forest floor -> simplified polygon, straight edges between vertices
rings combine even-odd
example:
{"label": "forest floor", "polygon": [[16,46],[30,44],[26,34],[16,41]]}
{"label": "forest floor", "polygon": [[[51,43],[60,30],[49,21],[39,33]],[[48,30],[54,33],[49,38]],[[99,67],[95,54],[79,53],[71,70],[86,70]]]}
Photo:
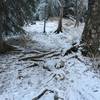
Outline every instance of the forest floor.
{"label": "forest floor", "polygon": [[[25,26],[24,29],[28,32],[31,37],[32,41],[29,43],[27,45],[23,51],[17,52],[13,52],[5,54],[0,55],[0,100],[100,100],[100,75],[99,73],[95,73],[93,69],[92,68],[92,64],[88,58],[83,57],[79,50],[77,53],[73,53],[66,55],[65,54],[67,50],[71,48],[73,43],[77,43],[77,45],[79,44],[84,26],[84,24],[80,24],[80,26],[75,28],[74,26],[74,22],[70,20],[65,20],[64,18],[63,23],[63,33],[55,34],[54,31],[56,30],[57,26],[57,21],[48,21],[46,26],[47,28],[46,29],[47,33],[43,33],[43,22],[37,22],[33,25]],[[28,60],[25,58],[29,58]]]}

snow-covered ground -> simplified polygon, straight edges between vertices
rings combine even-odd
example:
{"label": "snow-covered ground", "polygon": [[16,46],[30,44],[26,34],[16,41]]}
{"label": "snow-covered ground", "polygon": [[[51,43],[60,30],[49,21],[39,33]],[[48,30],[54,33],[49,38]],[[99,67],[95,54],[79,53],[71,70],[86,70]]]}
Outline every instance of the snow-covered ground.
{"label": "snow-covered ground", "polygon": [[[58,34],[52,33],[56,30],[57,26],[57,21],[48,21],[46,31],[47,29],[47,33],[42,33],[43,27],[43,22],[37,22],[36,25],[25,26],[24,29],[28,32],[31,37],[33,41],[30,45],[31,45],[33,49],[38,51],[38,53],[24,54],[23,52],[17,53],[11,53],[3,55],[0,55],[0,100],[52,100],[100,100],[100,76],[92,71],[91,68],[91,62],[89,62],[89,59],[83,57],[80,52],[71,54],[64,56],[63,56],[66,50],[70,48],[73,45],[71,44],[76,42],[78,45],[81,37],[81,34],[83,30],[84,24],[79,24],[81,25],[77,28],[74,27],[74,23],[70,20],[63,20],[63,28],[64,32]],[[46,53],[48,54],[32,61],[28,60],[29,61],[20,61],[18,60],[26,56],[33,56],[35,57],[39,55],[45,54]],[[34,98],[40,95],[42,93],[44,94],[38,99]],[[79,59],[75,58],[76,56],[74,55],[77,55]]]}

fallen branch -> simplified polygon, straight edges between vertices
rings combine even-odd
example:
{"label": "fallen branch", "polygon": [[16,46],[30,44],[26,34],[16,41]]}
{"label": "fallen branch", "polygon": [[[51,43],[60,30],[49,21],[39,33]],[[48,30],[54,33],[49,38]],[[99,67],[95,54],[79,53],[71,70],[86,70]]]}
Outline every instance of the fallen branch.
{"label": "fallen branch", "polygon": [[62,53],[57,52],[59,53],[55,53],[51,55],[48,55],[47,58],[55,57],[60,55]]}
{"label": "fallen branch", "polygon": [[48,83],[57,75],[55,74],[54,74],[51,79],[50,79],[45,83]]}
{"label": "fallen branch", "polygon": [[54,91],[46,89],[44,91],[36,97],[31,100],[38,100],[39,99],[48,91],[52,93],[54,93]]}
{"label": "fallen branch", "polygon": [[44,61],[44,60],[39,58],[39,59],[32,57],[28,57],[24,58],[18,60],[20,61],[23,60],[24,61],[28,60],[35,61]]}
{"label": "fallen branch", "polygon": [[22,72],[20,71],[24,70],[28,68],[32,68],[36,66],[40,66],[36,63],[33,64],[22,69],[18,70],[18,71]]}
{"label": "fallen branch", "polygon": [[21,53],[26,54],[35,53],[39,54],[43,53],[41,51],[33,50],[31,51],[24,51]]}
{"label": "fallen branch", "polygon": [[[23,61],[28,60],[32,60],[33,61],[38,59],[36,58],[40,58],[38,60],[43,57],[46,57],[44,56],[57,52],[55,51],[51,51],[53,52],[43,53],[45,54],[40,54],[36,56],[28,57],[20,59],[19,62],[21,60],[25,60]],[[41,60],[40,59],[40,61],[41,61]],[[43,60],[42,59],[42,61],[43,61]]]}
{"label": "fallen branch", "polygon": [[47,67],[43,66],[43,70],[44,69],[48,71],[51,71],[51,69]]}
{"label": "fallen branch", "polygon": [[33,63],[35,64],[25,67],[27,68],[31,68],[36,66],[40,66],[36,63]]}

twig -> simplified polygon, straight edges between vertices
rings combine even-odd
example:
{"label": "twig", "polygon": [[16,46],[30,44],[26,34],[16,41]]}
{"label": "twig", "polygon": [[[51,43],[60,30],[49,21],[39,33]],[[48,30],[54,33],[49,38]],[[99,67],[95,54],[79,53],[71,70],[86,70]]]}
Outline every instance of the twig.
{"label": "twig", "polygon": [[26,54],[35,53],[39,54],[43,53],[41,51],[33,50],[31,51],[24,51],[21,53]]}
{"label": "twig", "polygon": [[39,100],[47,91],[51,91],[49,92],[54,93],[54,91],[46,89],[36,97],[31,100]]}
{"label": "twig", "polygon": [[43,66],[43,69],[46,69],[47,71],[51,71],[51,69],[47,67]]}
{"label": "twig", "polygon": [[56,57],[54,56],[58,56],[62,53],[54,53],[56,54],[48,55],[47,58]]}
{"label": "twig", "polygon": [[51,79],[49,79],[46,83],[50,82],[56,75],[57,74],[54,74]]}

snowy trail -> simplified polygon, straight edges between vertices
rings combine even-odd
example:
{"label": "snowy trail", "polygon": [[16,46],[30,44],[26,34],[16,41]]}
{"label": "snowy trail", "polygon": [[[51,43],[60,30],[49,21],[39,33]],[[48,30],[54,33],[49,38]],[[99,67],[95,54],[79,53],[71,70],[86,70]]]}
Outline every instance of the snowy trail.
{"label": "snowy trail", "polygon": [[[11,53],[13,54],[0,55],[0,100],[31,100],[36,97],[44,91],[46,89],[51,90],[54,92],[47,91],[47,92],[43,94],[39,100],[56,100],[55,96],[59,97],[58,98],[57,100],[100,100],[100,77],[99,75],[94,73],[90,70],[87,70],[92,66],[86,65],[75,58],[71,58],[74,54],[69,55],[64,57],[61,55],[56,57],[46,58],[42,57],[40,58],[45,60],[44,62],[40,61],[41,62],[29,61],[18,61],[23,54],[22,53],[16,54],[18,53]],[[39,33],[41,29],[42,23],[38,23],[38,25],[34,25],[30,27],[26,28],[30,30],[32,35],[33,35],[33,40],[37,41],[37,43],[33,48],[35,48],[38,43],[38,48],[50,50],[59,50],[57,51],[63,50],[62,55],[67,49],[71,47],[71,43],[75,42],[79,42],[82,30],[83,29],[83,25],[82,25],[78,28],[74,28],[72,24],[71,26],[67,27],[65,25],[65,31],[64,33],[56,34],[51,33],[46,35]],[[54,24],[50,24],[50,22],[46,25],[50,28],[47,28],[48,32],[53,31],[54,27],[56,24],[56,22],[51,22]],[[80,53],[77,53],[78,57],[83,61],[87,61],[82,57]],[[62,60],[64,63],[64,67],[63,65],[60,69],[59,67],[59,63],[60,65]],[[33,63],[37,63],[38,64],[30,68],[29,66],[35,64]],[[49,71],[43,67],[46,67],[52,70],[50,71]],[[37,33],[33,32],[34,28]],[[49,31],[48,29],[53,29]],[[37,29],[38,26],[39,28]]]}

